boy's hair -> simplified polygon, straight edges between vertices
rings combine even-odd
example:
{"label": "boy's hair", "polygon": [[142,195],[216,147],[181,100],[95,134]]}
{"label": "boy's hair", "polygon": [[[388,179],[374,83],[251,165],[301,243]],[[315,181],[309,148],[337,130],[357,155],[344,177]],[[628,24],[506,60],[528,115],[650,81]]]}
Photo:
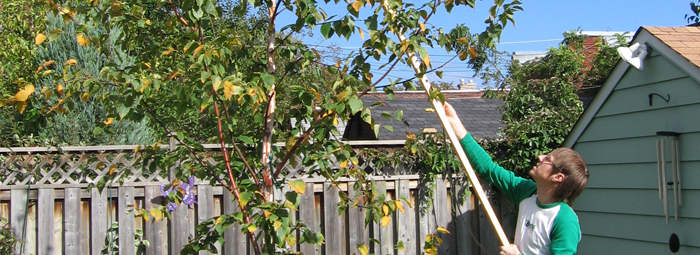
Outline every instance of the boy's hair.
{"label": "boy's hair", "polygon": [[589,175],[586,163],[576,151],[568,148],[558,148],[550,153],[554,161],[554,169],[564,174],[564,179],[555,189],[554,197],[559,201],[563,201],[573,207],[574,200],[582,193],[586,186]]}

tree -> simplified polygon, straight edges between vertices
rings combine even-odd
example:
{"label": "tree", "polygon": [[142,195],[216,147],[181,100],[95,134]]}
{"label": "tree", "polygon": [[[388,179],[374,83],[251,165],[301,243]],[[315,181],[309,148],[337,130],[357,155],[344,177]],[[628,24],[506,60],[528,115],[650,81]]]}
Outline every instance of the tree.
{"label": "tree", "polygon": [[[194,177],[220,185],[238,201],[241,212],[206,221],[198,225],[196,235],[183,251],[189,255],[211,247],[227,227],[240,223],[250,239],[255,241],[260,230],[262,237],[262,247],[252,242],[255,255],[284,249],[287,242],[296,242],[296,230],[303,234],[298,242],[321,244],[324,238],[318,233],[312,233],[303,223],[291,221],[287,210],[295,210],[304,183],[299,180],[287,182],[294,190],[284,195],[284,203],[271,200],[272,180],[278,180],[287,162],[296,161],[313,169],[313,173],[332,180],[344,176],[366,181],[364,170],[356,168],[359,161],[350,148],[338,139],[337,122],[362,111],[363,119],[374,127],[369,108],[359,99],[384,78],[374,78],[368,58],[373,58],[392,66],[409,61],[407,53],[417,53],[421,63],[418,78],[433,67],[424,47],[452,45],[450,38],[427,21],[443,6],[448,12],[459,6],[474,8],[475,1],[428,1],[419,5],[394,1],[373,1],[335,2],[347,7],[349,14],[328,16],[314,1],[252,1],[235,3],[225,12],[222,3],[212,0],[185,1],[159,0],[108,1],[100,0],[55,2],[47,0],[47,10],[76,27],[75,32],[51,31],[49,37],[71,32],[81,47],[95,47],[108,61],[97,74],[86,72],[86,63],[75,58],[60,62],[49,60],[39,64],[47,71],[40,73],[42,79],[52,79],[56,89],[37,92],[31,81],[21,81],[6,102],[22,109],[29,100],[43,100],[56,112],[61,114],[78,109],[69,100],[90,100],[101,104],[108,113],[94,130],[109,130],[116,120],[140,122],[145,119],[157,126],[163,134],[172,134],[183,145],[171,152],[161,152],[158,146],[148,146],[140,151],[144,163],[171,170],[183,156],[194,159],[184,167],[175,167],[176,180],[163,190],[175,189]],[[364,40],[363,49],[331,66],[323,65],[317,51],[298,42],[293,35],[318,26],[324,38],[337,37],[348,38],[358,33]],[[473,38],[459,38],[460,44],[494,46],[507,22],[513,22],[513,12],[521,10],[519,1],[495,1],[486,21],[486,31]],[[397,210],[394,201],[379,199],[363,199],[369,218],[385,226],[390,220],[389,214]],[[197,157],[201,139],[212,139],[221,145],[222,153],[217,163],[206,162]],[[340,212],[361,198],[375,198],[377,193],[372,182],[362,181],[354,187],[361,197],[341,196]],[[200,126],[172,125],[185,113],[190,113],[198,110],[213,129],[213,133],[199,132]],[[259,19],[242,27],[253,27],[243,32],[234,25],[217,23],[219,19],[242,20],[252,13],[263,13]],[[295,118],[299,122],[290,128],[287,135],[280,136],[275,126],[288,118]],[[294,13],[297,21],[277,30],[278,15],[284,12]],[[181,192],[168,192],[168,203],[178,204],[189,201]],[[168,206],[164,205],[154,211],[139,210],[140,214],[169,215]],[[273,151],[270,144],[277,141],[285,142],[285,150]],[[395,41],[393,33],[402,33],[410,38],[405,41]],[[128,52],[134,61],[124,61],[118,52]],[[289,95],[284,103],[276,104],[282,94]],[[113,36],[109,31],[121,27],[121,34]],[[355,23],[363,12],[364,27]],[[304,84],[287,84],[283,82],[295,79]],[[332,169],[333,162],[339,162],[340,169]],[[401,111],[393,115],[400,120]],[[37,37],[48,36],[39,31]],[[303,120],[310,126],[300,125]]]}
{"label": "tree", "polygon": [[564,34],[566,40],[556,48],[551,48],[545,57],[524,63],[513,62],[508,68],[508,73],[505,79],[507,91],[503,93],[488,93],[492,97],[498,97],[504,99],[504,105],[501,110],[503,114],[501,121],[507,125],[500,133],[498,139],[487,139],[481,142],[487,150],[492,153],[499,164],[521,176],[528,177],[528,171],[537,163],[537,156],[548,153],[561,145],[583,111],[583,105],[579,97],[583,90],[578,89],[581,84],[587,95],[598,89],[619,59],[616,53],[616,47],[627,45],[624,38],[618,35],[619,45],[608,45],[599,40],[597,46],[599,50],[592,62],[592,69],[588,70],[584,67],[583,41],[586,39],[577,31],[571,31]]}
{"label": "tree", "polygon": [[697,2],[690,1],[690,6],[691,14],[686,14],[685,17],[686,21],[691,25],[697,26],[700,22],[700,1],[695,1]]}

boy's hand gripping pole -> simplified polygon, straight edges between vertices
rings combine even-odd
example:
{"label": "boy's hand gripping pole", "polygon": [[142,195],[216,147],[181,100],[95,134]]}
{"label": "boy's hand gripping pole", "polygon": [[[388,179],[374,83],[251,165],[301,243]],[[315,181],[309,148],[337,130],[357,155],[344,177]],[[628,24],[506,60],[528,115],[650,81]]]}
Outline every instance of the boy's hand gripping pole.
{"label": "boy's hand gripping pole", "polygon": [[[462,164],[468,177],[472,184],[473,188],[477,195],[479,200],[482,204],[485,211],[501,242],[502,246],[508,246],[510,244],[488,199],[462,147],[461,149],[459,140],[456,136],[452,127],[449,123],[446,116],[444,107],[440,101],[434,98],[431,103],[436,112],[441,123],[449,137],[450,141]],[[406,51],[406,53],[411,64],[411,65],[416,73],[420,73],[420,64],[414,53]],[[429,95],[431,86],[430,82],[424,74],[420,80],[420,81],[427,94]],[[394,12],[387,7],[387,1],[382,1],[384,10],[390,13]],[[401,42],[408,40],[402,33],[396,32]]]}

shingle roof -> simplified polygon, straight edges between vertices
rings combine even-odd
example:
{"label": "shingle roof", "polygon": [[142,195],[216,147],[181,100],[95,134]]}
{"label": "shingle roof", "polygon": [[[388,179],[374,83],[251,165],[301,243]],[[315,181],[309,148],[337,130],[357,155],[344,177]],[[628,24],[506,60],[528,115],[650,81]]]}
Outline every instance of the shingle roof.
{"label": "shingle roof", "polygon": [[[447,100],[457,111],[462,121],[469,132],[476,138],[484,138],[486,137],[495,138],[500,128],[506,126],[499,121],[502,115],[498,108],[503,105],[502,101],[494,99],[468,98],[448,98]],[[442,132],[443,128],[435,112],[428,112],[425,108],[432,108],[432,106],[426,97],[420,98],[400,98],[398,97],[393,100],[388,100],[384,99],[390,106],[397,110],[402,109],[404,120],[408,123],[410,132],[417,134],[421,132],[424,128],[436,128],[438,132]],[[406,139],[406,125],[393,117],[393,110],[387,106],[382,105],[371,109],[372,115],[376,123],[384,125],[389,125],[393,127],[393,132],[381,127],[378,136],[378,140],[402,140]],[[367,106],[372,105],[380,100],[371,96],[361,98]],[[381,116],[384,112],[388,113],[392,116],[391,119]]]}
{"label": "shingle roof", "polygon": [[696,66],[700,68],[700,27],[690,26],[685,27],[642,27],[665,44],[685,58]]}

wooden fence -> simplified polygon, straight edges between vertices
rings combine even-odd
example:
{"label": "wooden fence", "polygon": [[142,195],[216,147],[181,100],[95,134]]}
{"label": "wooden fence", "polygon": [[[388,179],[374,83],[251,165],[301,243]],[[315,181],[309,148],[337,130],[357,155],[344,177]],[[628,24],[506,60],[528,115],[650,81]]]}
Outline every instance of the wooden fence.
{"label": "wooden fence", "polygon": [[[225,213],[234,213],[238,208],[235,200],[219,186],[211,186],[207,183],[196,183],[197,204],[191,207],[181,205],[173,211],[172,220],[155,222],[152,218],[148,223],[141,217],[136,217],[133,210],[148,209],[162,205],[160,186],[168,182],[167,173],[158,171],[143,177],[135,164],[138,158],[132,153],[136,146],[112,146],[108,147],[66,147],[59,150],[52,148],[16,148],[0,150],[0,217],[8,219],[14,232],[23,242],[18,246],[24,254],[98,254],[118,246],[113,254],[177,254],[194,234],[196,224]],[[360,254],[355,245],[365,243],[374,254],[422,254],[426,234],[438,234],[443,241],[438,254],[476,254],[493,255],[498,254],[499,241],[474,196],[452,196],[454,190],[458,193],[470,188],[457,178],[439,178],[435,181],[431,199],[426,196],[426,185],[419,183],[418,175],[378,175],[370,176],[387,195],[387,199],[407,198],[413,207],[403,213],[394,214],[389,225],[383,228],[373,224],[365,227],[365,214],[361,209],[352,207],[339,216],[336,209],[342,192],[353,198],[352,179],[341,179],[338,185],[332,185],[321,178],[303,177],[297,174],[294,178],[302,178],[306,184],[306,191],[302,196],[300,205],[293,217],[302,221],[313,230],[322,232],[326,240],[324,245],[293,244],[287,251],[321,255]],[[224,233],[225,244],[218,246],[219,254],[253,254],[249,244],[239,225],[235,225]],[[122,185],[114,184],[100,192],[96,189],[87,189],[89,183],[96,183],[114,164],[122,168],[131,168],[133,175],[127,177]],[[512,240],[514,220],[509,207],[501,196],[496,196],[492,201],[508,234]],[[140,239],[149,241],[149,247],[135,248],[135,242]],[[288,188],[284,184],[274,197],[282,197]],[[447,228],[451,234],[436,233],[438,225]],[[217,152],[214,146],[204,146],[210,149],[209,157]],[[396,249],[395,244],[403,242],[405,249]],[[432,200],[432,206],[425,207],[427,200]],[[369,142],[367,146],[377,146],[376,142]],[[380,241],[380,243],[369,242],[370,238]]]}

